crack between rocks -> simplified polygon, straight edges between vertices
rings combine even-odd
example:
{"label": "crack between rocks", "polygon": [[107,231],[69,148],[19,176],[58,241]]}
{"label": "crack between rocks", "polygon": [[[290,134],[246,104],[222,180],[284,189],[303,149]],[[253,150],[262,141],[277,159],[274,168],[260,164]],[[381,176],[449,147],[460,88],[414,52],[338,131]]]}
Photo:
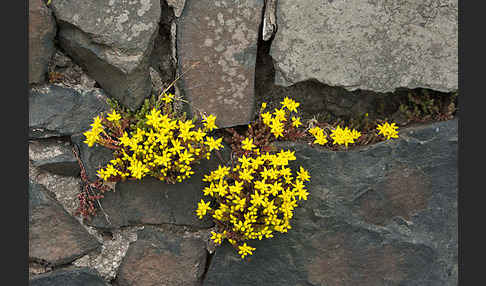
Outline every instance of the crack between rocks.
{"label": "crack between rocks", "polygon": [[209,269],[213,258],[215,254],[215,252],[211,253],[207,250],[206,251],[207,253],[205,267],[204,271],[201,277],[200,284],[198,285],[202,286],[203,285],[207,275],[207,273]]}

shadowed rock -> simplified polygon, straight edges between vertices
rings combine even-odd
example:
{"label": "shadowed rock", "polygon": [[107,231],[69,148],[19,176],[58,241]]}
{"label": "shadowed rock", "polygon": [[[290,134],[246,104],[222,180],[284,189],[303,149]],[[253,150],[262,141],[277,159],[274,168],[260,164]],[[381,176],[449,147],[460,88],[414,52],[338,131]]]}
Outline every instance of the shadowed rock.
{"label": "shadowed rock", "polygon": [[46,81],[49,62],[55,51],[54,42],[54,38],[56,35],[56,24],[51,12],[46,6],[44,1],[33,0],[29,0],[29,33],[29,84],[36,83],[42,83]]}
{"label": "shadowed rock", "polygon": [[94,286],[107,286],[108,284],[100,277],[96,271],[89,268],[74,268],[70,269],[63,269],[39,275],[33,278],[29,282],[29,286],[87,286],[85,285]]}

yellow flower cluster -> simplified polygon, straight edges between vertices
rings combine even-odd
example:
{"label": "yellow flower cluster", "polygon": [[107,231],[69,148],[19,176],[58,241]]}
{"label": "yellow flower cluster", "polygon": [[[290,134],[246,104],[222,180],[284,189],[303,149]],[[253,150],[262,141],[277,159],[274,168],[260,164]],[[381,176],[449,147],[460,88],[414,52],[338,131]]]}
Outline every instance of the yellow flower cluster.
{"label": "yellow flower cluster", "polygon": [[[284,136],[285,124],[288,120],[292,112],[297,113],[297,107],[301,104],[287,97],[285,97],[281,104],[281,108],[277,109],[272,113],[268,111],[262,114],[268,103],[263,103],[260,111],[260,115],[262,120],[265,125],[269,127],[272,134],[277,138]],[[300,117],[292,116],[292,126],[298,127],[303,124],[300,121]]]}
{"label": "yellow flower cluster", "polygon": [[[357,139],[362,135],[358,130],[352,129],[352,130],[347,127],[343,129],[339,126],[335,127],[337,128],[331,130],[331,134],[330,136],[333,141],[333,144],[344,145],[348,148],[348,144],[352,144],[356,142],[353,141]],[[322,128],[318,127],[312,127],[309,131],[315,138],[314,143],[322,145],[328,143],[327,136]]]}
{"label": "yellow flower cluster", "polygon": [[387,140],[393,138],[398,138],[398,132],[397,130],[398,128],[395,123],[390,124],[386,122],[383,124],[378,124],[377,130],[379,130],[379,133],[377,134],[382,134]]}
{"label": "yellow flower cluster", "polygon": [[[310,181],[310,176],[307,170],[301,167],[295,174],[288,166],[288,162],[296,159],[293,151],[287,150],[272,154],[268,152],[261,154],[256,149],[247,156],[243,155],[238,160],[238,164],[232,168],[221,166],[204,177],[203,181],[208,182],[209,186],[203,189],[204,196],[210,196],[211,200],[206,202],[202,199],[199,203],[195,214],[201,219],[206,215],[211,215],[218,228],[217,232],[213,231],[211,239],[218,245],[225,239],[239,249],[239,253],[243,259],[247,255],[252,255],[254,248],[242,242],[253,239],[272,238],[274,232],[286,233],[291,227],[290,220],[299,200],[307,200],[309,194],[305,187],[305,182]],[[252,149],[250,140],[246,140],[245,148]],[[209,206],[213,201],[213,207]]]}
{"label": "yellow flower cluster", "polygon": [[[209,131],[217,128],[215,124],[216,117],[212,115],[204,118],[203,127],[196,128],[193,120],[185,120],[174,118],[166,114],[161,114],[160,110],[154,108],[146,115],[144,127],[126,131],[119,129],[104,138],[100,138],[99,133],[104,130],[102,124],[103,120],[101,116],[96,117],[91,130],[84,133],[87,137],[85,142],[91,147],[95,142],[101,143],[111,142],[115,150],[115,159],[111,160],[105,167],[98,170],[98,176],[104,180],[123,180],[127,178],[141,179],[146,176],[150,175],[164,181],[172,183],[179,182],[190,177],[194,172],[191,166],[203,158],[209,159],[212,150],[219,150],[222,146],[222,138],[216,139],[207,135]],[[121,115],[114,111],[106,117],[112,126],[120,126]]]}

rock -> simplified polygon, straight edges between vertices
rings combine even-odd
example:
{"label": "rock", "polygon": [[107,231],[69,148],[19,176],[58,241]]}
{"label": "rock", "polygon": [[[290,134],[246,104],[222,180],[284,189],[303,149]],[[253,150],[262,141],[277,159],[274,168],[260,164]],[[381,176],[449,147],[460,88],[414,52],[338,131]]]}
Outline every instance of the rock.
{"label": "rock", "polygon": [[96,81],[92,79],[84,72],[80,66],[75,63],[67,56],[61,51],[57,50],[49,66],[50,79],[50,83],[55,83],[67,87],[75,88],[79,88],[87,90],[94,89],[96,84]]}
{"label": "rock", "polygon": [[183,234],[177,234],[169,232],[162,232],[153,227],[145,227],[145,229],[138,232],[138,238],[136,242],[131,244],[122,262],[117,279],[118,285],[123,286],[128,285],[132,286],[159,285],[200,285],[200,280],[204,272],[205,268],[207,252],[205,249],[205,243],[202,239],[183,236]]}
{"label": "rock", "polygon": [[97,89],[89,91],[77,90],[54,85],[50,85],[39,88],[31,88],[29,96],[29,138],[46,138],[52,136],[69,136],[73,134],[84,132],[89,129],[94,117],[109,109],[106,103],[106,97],[101,90]]}
{"label": "rock", "polygon": [[309,170],[311,177],[308,200],[300,203],[291,222],[292,228],[287,234],[279,234],[271,239],[248,242],[256,249],[247,261],[242,261],[236,251],[226,242],[215,253],[203,285],[257,285],[263,281],[269,285],[457,285],[458,248],[457,231],[457,119],[400,130],[400,138],[345,152],[334,152],[322,150],[298,143],[281,143],[280,147],[294,150],[297,160],[292,163],[294,168],[300,165]]}
{"label": "rock", "polygon": [[276,14],[276,10],[277,0],[269,0],[265,1],[265,9],[263,21],[262,40],[267,41],[276,33],[277,29]]}
{"label": "rock", "polygon": [[30,286],[83,286],[87,285],[94,286],[104,286],[108,285],[98,274],[96,271],[88,268],[73,268],[71,269],[62,269],[47,273],[39,275],[30,280],[29,283]]}
{"label": "rock", "polygon": [[71,216],[53,199],[47,194],[47,190],[42,186],[29,180],[29,259],[35,261],[50,264],[48,265],[56,266],[69,263],[78,258],[86,254],[99,248],[100,243],[93,237]]}
{"label": "rock", "polygon": [[279,0],[277,7],[277,20],[278,30],[273,41],[270,53],[275,62],[276,75],[275,82],[280,85],[287,86],[310,79],[314,79],[331,86],[341,86],[349,90],[369,90],[377,92],[389,92],[401,87],[411,89],[422,87],[444,92],[450,92],[458,90],[458,19],[458,1],[452,0],[441,3],[434,1],[407,0],[403,3],[380,1],[337,0],[333,1],[303,0]]}
{"label": "rock", "polygon": [[44,1],[34,0],[29,0],[29,71],[29,84],[38,83],[42,83],[46,81],[49,62],[55,51],[54,43],[54,39],[56,35],[56,24],[51,11],[46,6]]}
{"label": "rock", "polygon": [[178,17],[180,17],[184,8],[185,2],[185,0],[167,0],[168,5],[173,8],[175,16]]}
{"label": "rock", "polygon": [[160,1],[154,0],[130,1],[126,0],[120,1],[58,1],[54,0],[51,5],[60,27],[59,36],[60,47],[79,65],[112,97],[116,98],[119,102],[132,110],[136,110],[151,93],[151,86],[149,74],[149,59],[157,33],[160,16]]}
{"label": "rock", "polygon": [[112,150],[104,147],[98,144],[96,144],[90,147],[84,142],[86,138],[83,134],[75,134],[71,136],[72,143],[78,147],[80,160],[81,160],[85,169],[87,177],[90,181],[94,181],[98,179],[97,170],[106,166],[109,161],[113,159],[113,154]]}
{"label": "rock", "polygon": [[62,176],[79,176],[80,172],[80,168],[78,162],[73,153],[72,148],[68,142],[63,143],[56,140],[45,140],[39,141],[29,142],[29,158],[32,162],[33,166],[45,171]]}
{"label": "rock", "polygon": [[[213,154],[210,161],[203,159],[199,165],[194,167],[195,173],[192,177],[176,184],[168,184],[152,177],[146,177],[141,180],[129,180],[117,183],[114,192],[110,191],[105,193],[101,203],[104,210],[109,216],[110,222],[107,221],[103,213],[98,211],[96,216],[90,221],[85,222],[94,227],[111,229],[120,227],[144,224],[172,224],[189,226],[201,228],[207,228],[212,226],[213,222],[205,217],[202,221],[196,216],[195,211],[198,203],[203,197],[202,191],[206,184],[202,180],[204,175],[217,168],[220,162],[217,156]],[[228,148],[223,153],[224,158],[228,158]]]}
{"label": "rock", "polygon": [[219,128],[247,124],[253,119],[254,101],[254,78],[258,37],[258,32],[262,16],[263,1],[252,0],[239,2],[224,0],[200,0],[198,1],[187,1],[182,15],[178,19],[177,36],[178,62],[180,72],[186,71],[197,62],[200,62],[197,66],[186,73],[178,82],[182,92],[191,103],[192,113],[204,112],[216,115],[216,123]]}

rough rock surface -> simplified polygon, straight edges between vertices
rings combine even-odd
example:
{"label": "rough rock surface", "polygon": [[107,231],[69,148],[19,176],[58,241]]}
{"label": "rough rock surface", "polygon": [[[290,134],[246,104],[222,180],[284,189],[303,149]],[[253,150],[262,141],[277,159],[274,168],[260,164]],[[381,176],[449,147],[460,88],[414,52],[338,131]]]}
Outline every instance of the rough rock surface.
{"label": "rough rock surface", "polygon": [[205,248],[205,241],[199,238],[187,236],[182,233],[175,233],[167,231],[162,231],[153,227],[145,227],[144,230],[138,232],[138,240],[129,247],[127,254],[124,258],[120,267],[117,279],[118,285],[123,286],[174,285],[200,285],[200,280],[204,272],[205,268],[207,252]]}
{"label": "rough rock surface", "polygon": [[157,33],[160,16],[160,0],[122,1],[77,1],[73,0],[65,1],[53,0],[51,5],[57,19],[60,28],[59,37],[61,47],[110,95],[132,110],[137,109],[151,92],[151,84],[149,74],[149,59],[153,46],[153,41]]}
{"label": "rough rock surface", "polygon": [[104,215],[99,211],[92,221],[86,222],[92,226],[102,228],[115,228],[125,226],[144,224],[170,224],[183,225],[204,228],[212,227],[213,223],[207,218],[202,220],[198,219],[195,213],[197,206],[203,196],[202,189],[204,188],[203,175],[208,174],[212,170],[216,169],[220,162],[217,156],[213,154],[210,160],[202,160],[200,164],[194,168],[195,172],[192,177],[180,183],[174,184],[166,184],[152,177],[146,177],[141,180],[128,181],[116,183],[115,191],[106,192],[101,203],[104,210],[109,216],[110,222],[107,221]]}
{"label": "rough rock surface", "polygon": [[108,285],[98,274],[97,272],[91,269],[87,268],[74,268],[70,269],[65,269],[57,270],[52,272],[39,275],[35,277],[29,281],[29,285],[34,286],[87,286],[85,285],[94,286],[104,286]]}
{"label": "rough rock surface", "polygon": [[42,83],[46,81],[49,62],[55,51],[54,40],[56,33],[56,24],[51,11],[46,6],[44,1],[34,0],[29,0],[29,62],[29,84],[36,83]]}
{"label": "rough rock surface", "polygon": [[396,3],[392,1],[377,1],[341,0],[330,1],[312,0],[279,0],[277,6],[277,20],[278,30],[273,41],[270,54],[276,62],[276,84],[287,86],[309,79],[316,79],[323,83],[333,86],[341,86],[349,90],[359,89],[380,92],[392,91],[400,87],[411,89],[421,87],[446,92],[456,91],[458,87],[458,0],[441,1],[431,0],[408,0],[403,3]]}
{"label": "rough rock surface", "polygon": [[45,188],[39,184],[29,181],[29,259],[33,261],[45,263],[54,266],[69,263],[89,252],[98,249],[100,245],[98,241],[93,237],[71,216],[54,199],[50,198]]}
{"label": "rough rock surface", "polygon": [[262,16],[263,1],[257,0],[242,1],[216,0],[191,0],[185,2],[185,7],[181,16],[178,20],[177,35],[178,62],[180,72],[190,68],[195,63],[199,61],[199,65],[185,74],[179,82],[181,90],[190,102],[193,114],[200,111],[217,116],[216,123],[218,127],[225,127],[243,124],[247,124],[252,118],[254,106],[254,78],[257,48],[258,32]]}
{"label": "rough rock surface", "polygon": [[80,172],[79,165],[73,153],[71,144],[57,140],[50,140],[46,140],[29,142],[29,158],[32,162],[33,166],[45,171],[55,174],[65,176],[78,176]]}
{"label": "rough rock surface", "polygon": [[203,285],[260,285],[264,282],[268,285],[457,285],[458,272],[457,207],[457,119],[401,130],[399,139],[380,143],[353,151],[333,152],[294,143],[283,143],[282,147],[295,149],[296,160],[294,166],[301,165],[310,171],[309,198],[297,208],[290,232],[267,240],[250,242],[257,249],[248,261],[242,261],[228,243],[217,249]]}
{"label": "rough rock surface", "polygon": [[94,181],[98,179],[97,172],[98,169],[106,166],[107,163],[113,158],[113,154],[112,150],[104,147],[98,144],[96,144],[90,147],[84,142],[86,138],[83,134],[75,134],[71,136],[72,144],[76,145],[79,151],[79,157],[82,162],[89,180]]}
{"label": "rough rock surface", "polygon": [[180,17],[184,8],[185,2],[185,0],[167,0],[168,5],[172,7],[174,11],[174,13],[176,17]]}
{"label": "rough rock surface", "polygon": [[86,131],[89,129],[94,117],[107,110],[106,97],[100,89],[96,89],[89,91],[82,90],[78,92],[77,90],[54,85],[40,87],[31,89],[29,96],[29,138],[44,138],[52,136],[68,136]]}

